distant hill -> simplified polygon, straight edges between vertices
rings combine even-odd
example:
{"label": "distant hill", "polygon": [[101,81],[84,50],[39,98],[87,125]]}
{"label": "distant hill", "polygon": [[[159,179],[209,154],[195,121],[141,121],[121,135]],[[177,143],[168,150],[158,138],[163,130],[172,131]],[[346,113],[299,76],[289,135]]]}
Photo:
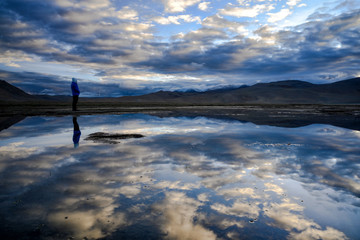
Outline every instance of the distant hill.
{"label": "distant hill", "polygon": [[265,83],[261,83],[251,86],[220,90],[214,90],[202,92],[177,92],[161,91],[145,95],[124,97],[118,98],[124,102],[148,102],[159,103],[164,102],[192,104],[242,104],[246,103],[257,104],[360,104],[360,78],[351,79],[327,84],[313,84],[308,82],[293,80]]}
{"label": "distant hill", "polygon": [[0,80],[0,100],[5,101],[21,101],[28,100],[36,98],[36,97],[33,96],[14,86],[10,84],[3,80]]}
{"label": "distant hill", "polygon": [[59,101],[57,102],[65,101],[69,101],[71,97],[67,96],[63,96],[57,95],[59,96],[41,95],[32,95],[25,92],[19,88],[14,86],[3,80],[0,80],[0,101],[5,102],[14,102],[33,101],[40,102],[55,101]]}
{"label": "distant hill", "polygon": [[[360,77],[328,84],[313,84],[308,82],[293,80],[264,83],[259,83],[252,86],[243,86],[235,88],[216,89],[203,92],[190,91],[182,92],[161,91],[140,96],[131,96],[116,98],[82,98],[83,102],[100,102],[142,103],[162,103],[185,104],[281,104],[360,104]],[[48,102],[46,101],[70,101],[71,97],[67,96],[30,95],[18,88],[0,79],[0,101],[26,101],[31,100]]]}

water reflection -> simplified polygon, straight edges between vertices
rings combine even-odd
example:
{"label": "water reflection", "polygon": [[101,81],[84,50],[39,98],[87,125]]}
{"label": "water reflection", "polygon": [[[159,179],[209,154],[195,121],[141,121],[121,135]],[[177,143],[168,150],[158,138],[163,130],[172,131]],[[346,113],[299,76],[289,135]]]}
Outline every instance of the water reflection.
{"label": "water reflection", "polygon": [[73,117],[73,126],[74,124],[73,138],[74,148],[77,148],[79,146],[79,142],[81,134],[81,133],[78,122],[77,121],[77,117]]}
{"label": "water reflection", "polygon": [[[2,141],[0,148],[0,215],[1,235],[10,239],[102,239],[141,239],[145,237],[151,239],[237,239],[241,238],[278,239],[356,239],[360,234],[357,226],[360,215],[359,149],[360,133],[328,125],[313,125],[301,128],[289,129],[202,118],[159,118],[138,114],[117,116],[83,116],[81,121],[83,137],[95,132],[104,132],[122,134],[144,134],[145,138],[120,140],[117,145],[90,141],[81,141],[81,148],[74,148],[68,140],[77,128],[77,118],[73,119],[73,126],[69,125],[70,118],[30,118],[0,133]],[[44,124],[47,131],[35,133],[22,130],[35,128]]]}

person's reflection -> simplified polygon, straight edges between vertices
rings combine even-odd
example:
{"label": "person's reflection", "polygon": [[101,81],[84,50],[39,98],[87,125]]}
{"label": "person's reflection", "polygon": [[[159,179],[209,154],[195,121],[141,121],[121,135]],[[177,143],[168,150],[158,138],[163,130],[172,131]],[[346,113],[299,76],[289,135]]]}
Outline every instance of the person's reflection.
{"label": "person's reflection", "polygon": [[81,134],[81,133],[78,122],[77,121],[77,117],[73,117],[73,123],[74,127],[73,138],[74,148],[77,148],[79,146],[79,142]]}

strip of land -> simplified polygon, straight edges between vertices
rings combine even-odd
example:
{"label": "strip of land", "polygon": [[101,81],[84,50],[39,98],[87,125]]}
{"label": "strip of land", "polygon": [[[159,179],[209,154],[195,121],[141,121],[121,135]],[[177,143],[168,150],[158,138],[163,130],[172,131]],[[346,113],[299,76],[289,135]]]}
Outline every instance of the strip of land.
{"label": "strip of land", "polygon": [[311,124],[327,124],[356,130],[360,130],[360,105],[328,105],[296,104],[268,105],[264,104],[242,105],[181,105],[161,104],[111,103],[95,103],[87,102],[79,103],[78,111],[71,111],[71,102],[65,103],[41,103],[30,102],[26,103],[13,103],[5,106],[1,105],[0,118],[9,125],[10,119],[18,119],[29,116],[61,116],[74,115],[78,116],[85,115],[95,115],[104,114],[115,115],[133,113],[140,113],[152,115],[160,117],[204,117],[250,122],[260,125],[267,125],[283,127],[296,127],[305,126]]}

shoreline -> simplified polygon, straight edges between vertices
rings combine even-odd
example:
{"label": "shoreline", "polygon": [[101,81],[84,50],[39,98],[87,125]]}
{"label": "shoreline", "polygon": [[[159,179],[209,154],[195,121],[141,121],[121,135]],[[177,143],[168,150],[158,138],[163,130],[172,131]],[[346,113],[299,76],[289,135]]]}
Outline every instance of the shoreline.
{"label": "shoreline", "polygon": [[228,110],[232,111],[236,110],[243,111],[271,111],[275,113],[275,111],[300,112],[312,114],[316,114],[320,113],[338,115],[338,114],[355,115],[360,115],[360,104],[276,104],[199,104],[197,105],[193,104],[141,103],[129,102],[131,103],[91,102],[83,102],[78,104],[78,111],[72,111],[70,102],[0,102],[0,117],[19,115],[27,116],[48,115],[58,116],[78,114],[83,115],[106,114],[120,114],[128,112],[166,111],[210,110]]}
{"label": "shoreline", "polygon": [[314,124],[327,124],[355,130],[360,130],[360,105],[329,105],[307,104],[283,104],[279,105],[261,104],[225,105],[176,105],[136,104],[132,103],[128,104],[124,103],[119,104],[107,103],[83,103],[78,105],[79,111],[71,111],[71,104],[36,104],[30,103],[26,104],[16,103],[5,107],[1,104],[0,119],[0,130],[5,129],[3,122],[7,122],[6,127],[13,121],[8,119],[20,119],[32,116],[53,116],[57,117],[70,116],[95,115],[117,115],[139,113],[162,117],[188,117],[192,118],[199,117],[204,117],[245,122],[251,122],[258,125],[266,125],[282,127],[299,127]]}

